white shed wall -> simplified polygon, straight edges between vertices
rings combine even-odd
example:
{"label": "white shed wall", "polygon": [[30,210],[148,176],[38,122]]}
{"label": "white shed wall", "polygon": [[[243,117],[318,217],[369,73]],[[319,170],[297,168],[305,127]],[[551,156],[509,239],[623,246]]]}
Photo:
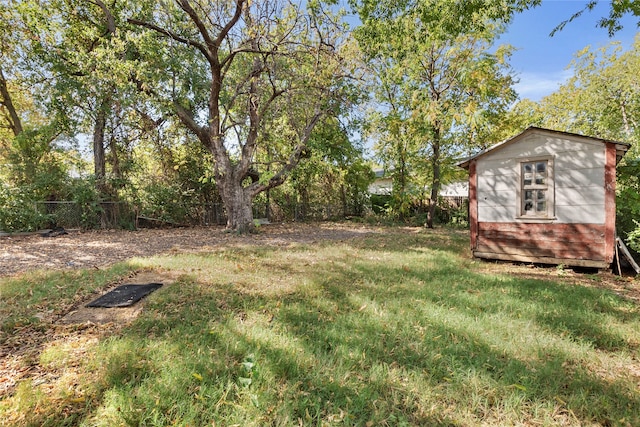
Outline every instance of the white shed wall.
{"label": "white shed wall", "polygon": [[519,163],[526,159],[550,156],[553,160],[553,166],[555,193],[555,223],[576,223],[605,224],[605,192],[604,187],[605,145],[597,141],[579,138],[553,136],[539,132],[534,132],[522,139],[514,141],[479,158],[476,167],[477,177],[478,222],[515,222],[519,211],[517,193],[519,185]]}

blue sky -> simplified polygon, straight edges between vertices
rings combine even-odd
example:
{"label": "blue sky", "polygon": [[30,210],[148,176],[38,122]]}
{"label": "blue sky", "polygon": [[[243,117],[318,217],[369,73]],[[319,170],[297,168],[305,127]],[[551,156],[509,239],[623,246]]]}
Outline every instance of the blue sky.
{"label": "blue sky", "polygon": [[613,41],[620,41],[625,48],[630,48],[637,30],[638,18],[626,17],[621,21],[625,27],[612,38],[609,38],[607,30],[596,27],[597,20],[609,14],[609,1],[600,1],[594,10],[590,12],[586,11],[578,18],[566,25],[564,29],[551,37],[550,32],[560,23],[569,18],[576,12],[583,9],[587,1],[575,0],[543,0],[541,5],[515,16],[507,31],[500,39],[500,43],[507,43],[517,48],[511,59],[511,63],[520,80],[515,88],[521,99],[528,98],[536,101],[553,92],[572,75],[572,71],[567,69],[576,53],[588,45],[595,49],[607,45]]}
{"label": "blue sky", "polygon": [[[515,16],[506,33],[500,37],[499,43],[510,44],[517,48],[511,59],[511,63],[520,81],[515,88],[521,99],[527,98],[537,101],[558,89],[559,85],[572,76],[572,71],[568,68],[576,53],[589,45],[594,49],[607,45],[613,41],[620,41],[625,48],[630,48],[638,28],[638,19],[628,15],[621,21],[623,29],[610,38],[606,29],[596,27],[597,21],[603,17],[609,16],[610,0],[600,0],[592,11],[586,11],[578,18],[566,25],[564,29],[551,37],[550,33],[556,26],[584,8],[588,1],[582,0],[543,0],[540,5]],[[358,19],[350,14],[349,19],[352,25],[357,25]],[[346,0],[340,0],[340,5],[348,9]]]}

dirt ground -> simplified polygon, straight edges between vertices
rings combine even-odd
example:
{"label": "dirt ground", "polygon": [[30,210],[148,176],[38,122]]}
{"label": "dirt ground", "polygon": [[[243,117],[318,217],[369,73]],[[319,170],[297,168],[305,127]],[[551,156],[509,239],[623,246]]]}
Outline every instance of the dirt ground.
{"label": "dirt ground", "polygon": [[[379,229],[366,226],[331,224],[269,224],[261,227],[257,235],[243,236],[225,232],[222,227],[171,229],[143,229],[136,231],[68,231],[68,234],[55,237],[44,237],[39,234],[6,236],[0,237],[0,277],[10,277],[34,270],[63,270],[85,268],[100,268],[135,257],[148,257],[156,254],[205,251],[220,247],[256,245],[286,246],[298,243],[311,243],[325,240],[336,241],[378,233]],[[84,306],[100,295],[94,295],[85,300],[79,301],[63,316],[50,316],[41,320],[48,325],[45,329],[27,325],[13,334],[0,347],[0,398],[11,392],[21,379],[29,378],[36,383],[46,384],[52,381],[52,374],[35,362],[43,346],[64,343],[78,349],[77,357],[81,358],[83,349],[114,333],[135,319],[144,308],[144,300],[126,308],[88,308]],[[169,287],[176,279],[171,272],[142,270],[127,278],[125,282],[139,284],[156,282]],[[104,294],[122,283],[114,283]]]}
{"label": "dirt ground", "polygon": [[83,268],[98,268],[134,257],[145,257],[170,252],[185,252],[200,251],[222,246],[239,245],[273,245],[284,246],[294,243],[311,243],[323,240],[341,240],[378,232],[375,228],[363,225],[319,224],[296,224],[271,224],[261,226],[258,234],[247,236],[239,236],[233,233],[226,233],[222,227],[162,229],[142,229],[135,231],[114,230],[106,231],[69,231],[68,234],[55,237],[43,237],[39,234],[20,236],[0,237],[0,277],[12,275],[36,269],[55,270]]}
{"label": "dirt ground", "polygon": [[[236,245],[266,245],[285,246],[296,243],[311,243],[324,240],[337,241],[379,232],[373,227],[327,223],[323,224],[271,224],[262,226],[257,234],[246,236],[225,232],[224,227],[162,229],[143,229],[136,231],[73,231],[54,237],[44,237],[38,233],[0,237],[0,277],[9,277],[35,270],[57,270],[87,268],[100,268],[135,257],[148,257],[156,254],[206,251],[218,247],[230,247]],[[125,324],[137,317],[145,301],[126,308],[88,308],[84,306],[99,295],[95,295],[86,301],[80,301],[62,318],[41,319],[46,322],[62,325],[87,324],[102,325],[110,323]],[[127,279],[127,283],[138,284],[153,283],[172,284],[176,278],[169,272],[142,271]],[[106,293],[121,283],[116,283],[108,289],[102,290]],[[0,347],[0,356],[4,353]]]}
{"label": "dirt ground", "polygon": [[[262,225],[258,233],[250,236],[241,236],[226,232],[223,227],[156,229],[142,229],[135,231],[114,230],[106,231],[72,231],[57,237],[43,237],[38,234],[19,236],[0,237],[0,277],[11,276],[36,269],[55,270],[85,268],[100,268],[135,257],[145,257],[165,253],[196,252],[237,245],[258,245],[287,246],[293,244],[344,240],[387,232],[384,228],[360,224],[336,223],[283,223]],[[608,288],[621,295],[640,302],[640,278],[621,277],[605,272],[599,273],[595,281],[592,272],[577,271],[552,267],[541,268],[530,265],[505,262],[492,262],[480,261],[482,269],[490,273],[503,274],[541,279],[552,279],[569,283]],[[403,233],[419,230],[406,228]]]}

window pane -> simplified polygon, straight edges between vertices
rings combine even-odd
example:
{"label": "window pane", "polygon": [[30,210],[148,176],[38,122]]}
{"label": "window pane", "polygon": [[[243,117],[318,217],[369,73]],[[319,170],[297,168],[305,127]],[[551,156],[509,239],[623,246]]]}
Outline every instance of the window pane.
{"label": "window pane", "polygon": [[520,214],[524,216],[546,218],[549,210],[554,208],[548,204],[549,186],[552,184],[549,169],[550,164],[548,160],[539,160],[537,161],[525,162],[521,163],[521,180],[520,184],[521,210]]}

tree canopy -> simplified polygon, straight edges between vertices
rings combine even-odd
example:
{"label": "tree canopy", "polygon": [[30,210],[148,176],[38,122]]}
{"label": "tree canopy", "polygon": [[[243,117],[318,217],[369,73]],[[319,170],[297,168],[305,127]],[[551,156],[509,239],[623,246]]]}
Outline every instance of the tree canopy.
{"label": "tree canopy", "polygon": [[[509,65],[511,46],[496,46],[496,40],[517,13],[540,4],[540,0],[460,1],[450,0],[351,0],[347,3],[360,21],[351,31],[337,1],[243,0],[184,0],[123,3],[95,0],[80,4],[67,0],[0,0],[0,179],[0,228],[18,228],[47,218],[15,215],[15,206],[29,206],[24,201],[80,199],[87,209],[99,209],[102,201],[121,201],[137,211],[178,223],[181,217],[202,215],[199,206],[223,203],[229,230],[252,231],[254,204],[265,203],[264,215],[295,202],[311,211],[313,203],[329,202],[355,212],[364,212],[373,161],[382,164],[394,180],[390,212],[401,219],[412,215],[426,202],[426,225],[433,226],[441,185],[460,177],[454,163],[461,157],[510,136],[532,124],[636,143],[639,110],[636,78],[638,42],[629,52],[614,48],[577,53],[574,78],[542,102],[516,101],[515,76]],[[620,167],[620,192],[629,203],[620,205],[633,217],[640,202],[634,200],[637,152],[633,149]],[[624,14],[639,15],[632,2],[614,2],[599,25],[615,33]],[[373,141],[376,156],[367,162],[364,147]],[[593,1],[565,23],[594,8]],[[633,221],[623,227],[631,233]]]}
{"label": "tree canopy", "polygon": [[408,213],[416,190],[423,193],[428,188],[428,196],[420,194],[419,199],[430,200],[426,224],[432,228],[440,187],[443,180],[451,177],[453,160],[471,147],[480,143],[489,127],[507,110],[516,97],[512,87],[514,79],[508,65],[509,47],[503,47],[493,50],[493,44],[514,12],[526,6],[526,2],[500,5],[482,5],[473,3],[439,2],[438,8],[432,2],[383,2],[374,7],[373,3],[365,1],[356,4],[364,24],[354,32],[367,58],[373,81],[372,85],[375,105],[370,116],[369,135],[377,141],[377,154],[394,178],[394,207],[401,216]]}
{"label": "tree canopy", "polygon": [[[14,146],[22,129],[19,100],[33,96],[28,81],[18,73],[25,68],[43,89],[38,93],[40,112],[58,120],[52,127],[57,131],[46,143],[58,137],[70,142],[75,135],[92,138],[93,175],[99,198],[130,198],[137,183],[135,162],[145,141],[152,141],[163,161],[176,156],[169,152],[194,139],[211,155],[199,157],[204,167],[198,180],[215,182],[215,191],[224,204],[229,228],[243,232],[253,229],[252,202],[260,194],[283,184],[299,163],[311,158],[311,148],[322,150],[329,141],[311,143],[315,130],[340,123],[340,132],[346,135],[349,110],[360,94],[350,38],[339,12],[321,2],[310,2],[303,6],[284,0],[253,2],[245,0],[214,2],[207,1],[141,2],[134,4],[111,4],[96,0],[79,6],[64,0],[50,1],[46,6],[27,0],[2,5],[3,21],[1,37],[11,38],[8,22],[16,21],[13,27],[25,30],[17,38],[27,46],[2,53],[3,57],[24,56],[4,63],[12,69],[1,74],[2,111],[8,132],[2,146]],[[21,155],[36,147],[33,138],[16,151]],[[362,157],[361,150],[350,150],[348,156]],[[158,138],[174,138],[167,144]]]}

